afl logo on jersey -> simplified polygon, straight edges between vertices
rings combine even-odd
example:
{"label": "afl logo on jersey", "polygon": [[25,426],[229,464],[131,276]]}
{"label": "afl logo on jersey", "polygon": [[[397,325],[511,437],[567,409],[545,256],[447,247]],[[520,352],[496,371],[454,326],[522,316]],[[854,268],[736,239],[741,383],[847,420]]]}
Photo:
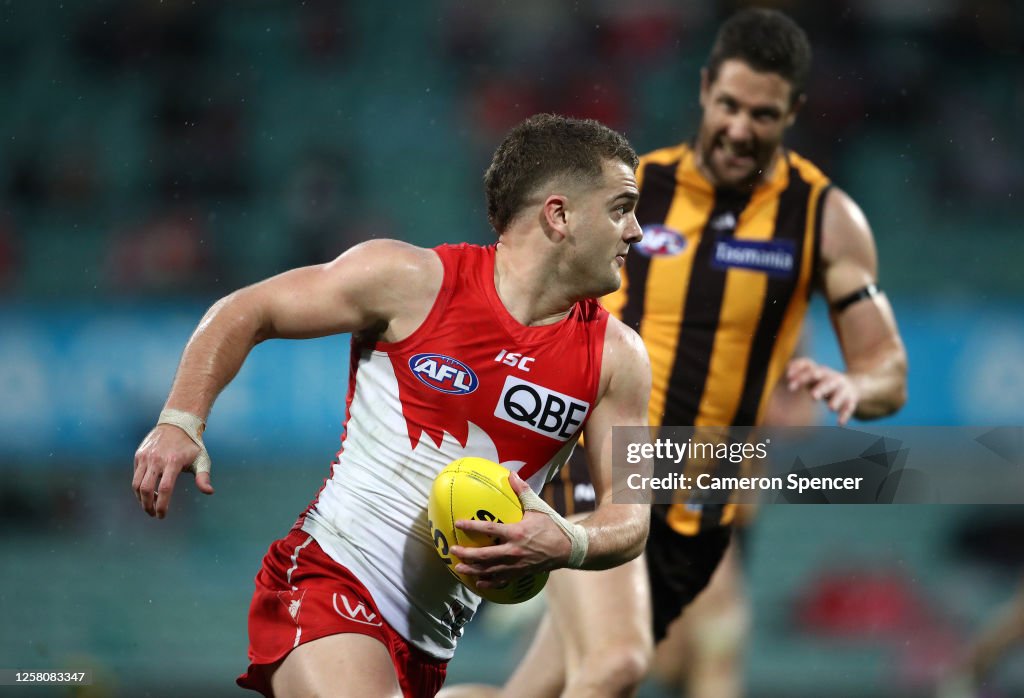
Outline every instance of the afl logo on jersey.
{"label": "afl logo on jersey", "polygon": [[663,256],[669,257],[678,255],[685,249],[687,242],[685,237],[677,231],[662,224],[650,224],[642,228],[643,239],[634,245],[639,252],[649,257]]}
{"label": "afl logo on jersey", "polygon": [[422,383],[435,390],[449,394],[468,394],[476,390],[479,384],[478,378],[470,368],[459,360],[444,355],[428,353],[421,353],[409,358],[409,366],[414,376]]}

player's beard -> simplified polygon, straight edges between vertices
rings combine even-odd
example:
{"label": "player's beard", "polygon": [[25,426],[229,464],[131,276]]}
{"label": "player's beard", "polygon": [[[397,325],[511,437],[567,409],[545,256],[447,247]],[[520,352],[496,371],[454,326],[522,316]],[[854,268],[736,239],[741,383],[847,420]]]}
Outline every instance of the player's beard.
{"label": "player's beard", "polygon": [[706,169],[713,179],[712,184],[717,187],[736,188],[752,187],[758,183],[769,166],[776,146],[753,140],[749,145],[737,146],[729,142],[723,135],[709,134],[701,138],[701,157]]}

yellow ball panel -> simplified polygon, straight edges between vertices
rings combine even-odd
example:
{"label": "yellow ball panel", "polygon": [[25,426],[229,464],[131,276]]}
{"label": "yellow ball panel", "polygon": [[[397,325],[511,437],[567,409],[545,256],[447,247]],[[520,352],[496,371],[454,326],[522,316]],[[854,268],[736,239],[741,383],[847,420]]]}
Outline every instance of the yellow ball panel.
{"label": "yellow ball panel", "polygon": [[497,543],[490,536],[462,531],[455,528],[456,520],[486,520],[509,524],[521,521],[523,513],[520,501],[509,483],[509,471],[501,465],[482,458],[469,457],[457,460],[445,467],[434,480],[428,504],[428,522],[437,552],[452,574],[472,591],[486,599],[499,603],[520,603],[539,593],[547,581],[548,573],[531,574],[515,579],[501,589],[477,589],[475,576],[458,574],[453,568],[460,562],[450,551],[451,545],[482,547]]}

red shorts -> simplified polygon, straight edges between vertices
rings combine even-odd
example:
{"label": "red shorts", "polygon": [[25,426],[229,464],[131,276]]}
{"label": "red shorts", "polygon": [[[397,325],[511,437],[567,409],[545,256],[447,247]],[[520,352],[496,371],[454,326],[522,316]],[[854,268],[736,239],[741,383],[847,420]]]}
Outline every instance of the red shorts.
{"label": "red shorts", "polygon": [[433,658],[411,645],[382,618],[369,592],[351,572],[331,559],[310,535],[300,530],[293,530],[287,537],[272,544],[255,579],[256,588],[249,611],[249,671],[237,679],[238,685],[271,696],[270,688],[264,668],[277,663],[300,644],[333,634],[355,633],[377,638],[388,650],[405,698],[421,698],[436,695],[445,680],[447,662]]}

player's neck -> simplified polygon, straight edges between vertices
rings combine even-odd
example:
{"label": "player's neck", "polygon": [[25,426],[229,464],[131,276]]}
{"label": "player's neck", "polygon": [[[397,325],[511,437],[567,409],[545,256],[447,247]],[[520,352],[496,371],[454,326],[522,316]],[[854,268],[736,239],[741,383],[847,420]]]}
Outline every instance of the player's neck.
{"label": "player's neck", "polygon": [[532,249],[521,240],[518,245],[501,240],[496,247],[494,271],[494,282],[497,295],[510,315],[525,326],[539,326],[557,323],[567,316],[574,302],[560,286],[556,274],[541,262],[549,257],[539,254],[536,248]]}

